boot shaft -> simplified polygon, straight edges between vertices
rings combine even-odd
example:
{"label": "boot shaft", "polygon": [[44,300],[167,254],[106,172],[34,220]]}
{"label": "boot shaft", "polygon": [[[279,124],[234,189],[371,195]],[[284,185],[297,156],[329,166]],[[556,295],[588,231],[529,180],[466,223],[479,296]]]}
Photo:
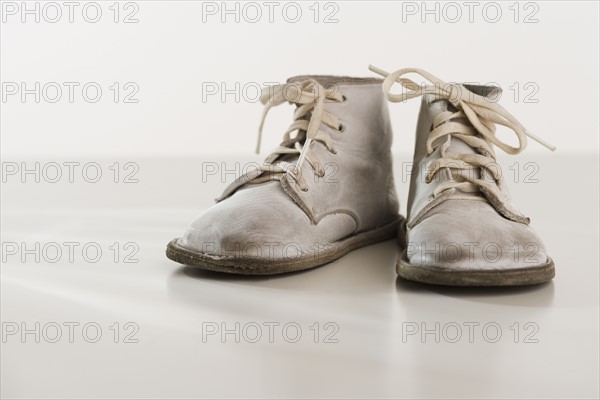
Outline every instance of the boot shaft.
{"label": "boot shaft", "polygon": [[330,135],[335,152],[333,153],[320,143],[313,141],[310,145],[308,157],[314,156],[322,163],[326,173],[324,177],[313,179],[315,173],[307,162],[303,164],[300,172],[310,183],[307,191],[300,191],[289,178],[286,190],[293,191],[295,199],[315,223],[329,213],[342,211],[351,214],[357,221],[358,231],[374,228],[390,220],[392,215],[397,215],[399,207],[392,174],[392,158],[391,154],[392,134],[387,102],[381,88],[381,80],[369,78],[357,78],[322,76],[302,76],[291,78],[288,82],[293,83],[313,78],[325,88],[333,88],[344,96],[344,102],[325,102],[325,110],[337,118],[343,124],[340,132],[321,124],[321,129]]}
{"label": "boot shaft", "polygon": [[[455,154],[476,154],[476,150],[456,137],[441,137],[433,142],[435,151],[428,155],[427,142],[430,134],[434,127],[435,117],[444,112],[457,112],[456,108],[447,99],[438,99],[434,94],[427,94],[422,97],[416,132],[415,144],[409,195],[407,202],[407,220],[416,215],[429,203],[436,188],[443,183],[453,179],[448,169],[441,169],[436,175],[433,181],[427,183],[426,177],[428,168],[443,156],[441,152],[440,143],[445,142],[445,152]],[[465,84],[465,88],[474,93],[486,97],[491,102],[495,102],[501,93],[501,88],[494,86],[471,85]],[[451,171],[455,176],[459,174],[474,179],[481,179],[481,174],[478,168],[466,170],[455,170]],[[475,199],[482,196],[478,194],[461,192],[451,195],[457,199]],[[460,118],[460,122],[469,125],[468,120]]]}

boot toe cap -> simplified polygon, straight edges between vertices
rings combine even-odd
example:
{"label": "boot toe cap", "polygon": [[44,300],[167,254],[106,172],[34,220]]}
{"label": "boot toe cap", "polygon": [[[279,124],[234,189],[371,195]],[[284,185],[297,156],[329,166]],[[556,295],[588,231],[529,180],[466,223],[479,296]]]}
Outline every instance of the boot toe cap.
{"label": "boot toe cap", "polygon": [[406,253],[409,264],[453,270],[494,270],[528,268],[547,265],[548,259],[544,245],[539,237],[530,226],[509,220],[499,215],[492,206],[485,202],[468,200],[448,200],[435,208],[421,221],[409,231]]}
{"label": "boot toe cap", "polygon": [[312,252],[315,246],[326,246],[351,233],[355,228],[355,222],[350,216],[341,214],[326,217],[317,225],[313,224],[303,211],[281,190],[277,182],[250,189],[242,190],[230,198],[214,205],[197,218],[178,241],[178,245],[186,249],[214,258],[246,259],[254,259],[269,261],[302,257]]}

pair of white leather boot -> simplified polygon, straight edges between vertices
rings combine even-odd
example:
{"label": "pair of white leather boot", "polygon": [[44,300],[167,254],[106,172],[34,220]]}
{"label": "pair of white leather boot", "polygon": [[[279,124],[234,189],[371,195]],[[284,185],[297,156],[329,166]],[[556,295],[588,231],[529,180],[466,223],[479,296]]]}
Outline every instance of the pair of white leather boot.
{"label": "pair of white leather boot", "polygon": [[[552,146],[526,131],[518,121],[496,102],[500,87],[448,84],[420,69],[403,69],[390,74],[375,67],[369,67],[386,79],[321,76],[301,76],[290,78],[286,84],[264,89],[261,100],[266,107],[263,119],[270,108],[286,102],[296,105],[294,120],[285,133],[283,142],[267,157],[263,165],[247,172],[226,188],[215,205],[205,211],[181,237],[170,242],[166,254],[172,260],[208,270],[241,274],[276,274],[313,268],[332,261],[357,248],[396,237],[401,248],[396,267],[401,278],[435,284],[469,286],[497,286],[534,284],[549,281],[554,277],[554,266],[540,238],[529,226],[529,220],[512,205],[494,151],[495,146],[512,155],[524,150],[528,135],[553,150]],[[422,100],[418,123],[406,219],[398,214],[399,206],[392,173],[392,136],[387,101],[400,102],[419,96]],[[513,148],[495,136],[496,124],[504,125],[516,133],[520,145]],[[421,85],[407,78],[406,74],[417,74],[429,82]],[[394,95],[391,90],[395,83],[401,84],[402,92]]]}

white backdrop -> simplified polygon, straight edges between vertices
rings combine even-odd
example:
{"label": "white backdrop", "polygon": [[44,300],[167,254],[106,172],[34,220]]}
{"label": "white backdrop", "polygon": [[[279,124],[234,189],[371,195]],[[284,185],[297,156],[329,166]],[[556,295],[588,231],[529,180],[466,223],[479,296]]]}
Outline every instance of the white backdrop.
{"label": "white backdrop", "polygon": [[[301,73],[374,76],[366,67],[371,63],[388,70],[419,66],[447,81],[498,82],[505,90],[501,103],[529,129],[557,145],[560,152],[598,151],[598,37],[598,2],[536,2],[364,2],[256,2],[248,3],[140,1],[126,3],[100,2],[48,3],[3,1],[2,6],[1,53],[2,109],[1,117],[2,157],[118,155],[153,155],[252,154],[262,106],[256,102],[256,88]],[[395,134],[394,151],[411,152],[418,101],[407,104],[390,104]],[[263,150],[276,146],[290,121],[291,107],[281,106],[267,122]],[[530,141],[529,152],[547,152],[544,148]]]}
{"label": "white backdrop", "polygon": [[[0,300],[0,397],[4,399],[168,398],[599,398],[599,266],[598,253],[599,39],[598,2],[391,2],[265,2],[121,1],[0,1],[1,246]],[[421,67],[447,81],[496,82],[505,88],[501,103],[530,130],[559,147],[554,154],[532,141],[524,156],[498,156],[515,205],[532,220],[558,270],[554,282],[529,288],[461,290],[412,284],[397,278],[395,267],[400,248],[395,240],[366,247],[314,271],[264,278],[228,277],[182,266],[165,258],[165,245],[180,234],[252,161],[262,106],[256,102],[256,88],[304,73],[370,76],[369,63],[390,71],[406,67]],[[418,99],[390,106],[395,136],[394,176],[403,215],[408,194]],[[263,152],[276,145],[291,121],[291,106],[283,105],[272,111],[264,132]],[[236,325],[247,327],[257,324],[263,329],[258,343],[248,340],[244,328],[241,341],[222,333]],[[305,332],[296,344],[280,333],[291,322]],[[105,333],[96,343],[81,332],[92,322]],[[339,330],[339,342],[325,342],[328,324]],[[216,324],[223,330],[206,341],[207,327]],[[63,328],[58,343],[48,339],[54,334],[52,322]],[[278,323],[273,342],[265,326]],[[418,325],[422,334],[407,335],[407,329]],[[77,323],[73,342],[66,326]],[[37,322],[41,340],[30,333]],[[458,342],[453,339],[455,325],[460,328]],[[21,335],[7,330],[18,325]]]}

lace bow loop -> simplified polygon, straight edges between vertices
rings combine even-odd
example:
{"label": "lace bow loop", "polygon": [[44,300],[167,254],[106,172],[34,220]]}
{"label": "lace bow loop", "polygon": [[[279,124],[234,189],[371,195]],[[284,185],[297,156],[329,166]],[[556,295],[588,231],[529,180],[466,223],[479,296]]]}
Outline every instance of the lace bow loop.
{"label": "lace bow loop", "polygon": [[[331,142],[327,136],[320,133],[321,123],[333,129],[339,129],[341,125],[338,119],[325,110],[325,100],[338,101],[343,101],[343,95],[332,87],[327,89],[314,79],[309,79],[298,83],[294,82],[264,88],[261,97],[261,103],[265,105],[259,128],[258,140],[255,152],[259,153],[263,129],[267,114],[271,108],[286,102],[299,105],[294,114],[295,121],[285,133],[285,138],[288,139],[293,131],[306,130],[306,139],[299,156],[296,169],[300,168],[306,158],[306,152],[313,140],[321,140],[331,152]],[[310,115],[308,121],[304,118]]]}
{"label": "lace bow loop", "polygon": [[[319,163],[307,157],[311,142],[315,140],[324,144],[330,152],[334,152],[333,141],[328,133],[320,129],[323,124],[335,130],[340,130],[341,122],[333,115],[325,110],[325,101],[344,102],[344,97],[336,87],[325,88],[314,79],[308,79],[301,82],[293,82],[264,88],[261,93],[260,102],[265,106],[262,115],[259,127],[256,153],[260,153],[260,147],[265,120],[271,109],[284,103],[297,104],[294,114],[294,121],[284,133],[284,142],[266,157],[263,166],[258,166],[239,177],[227,187],[217,201],[227,198],[244,185],[279,180],[283,174],[289,174],[296,182],[302,191],[308,190],[306,183],[299,172],[302,165],[306,160],[318,176],[323,176],[324,172]],[[302,131],[307,132],[303,142],[299,139],[291,140],[291,134],[295,131]],[[290,159],[281,157],[298,155],[297,162],[293,163]]]}
{"label": "lace bow loop", "polygon": [[[370,70],[384,77],[383,90],[389,101],[399,102],[427,94],[432,94],[439,98],[445,99],[458,109],[464,112],[465,116],[481,136],[509,154],[517,154],[524,150],[527,144],[527,135],[547,148],[554,151],[556,147],[528,131],[520,124],[518,120],[500,105],[484,97],[469,90],[463,85],[447,83],[433,75],[421,69],[413,68],[406,68],[390,73],[373,66],[369,66]],[[494,124],[502,125],[512,130],[517,137],[519,144],[515,147],[511,146],[496,137]],[[431,85],[418,85],[413,81],[402,76],[411,73],[419,75],[428,81]],[[406,89],[406,93],[393,94],[390,89],[396,82]]]}

